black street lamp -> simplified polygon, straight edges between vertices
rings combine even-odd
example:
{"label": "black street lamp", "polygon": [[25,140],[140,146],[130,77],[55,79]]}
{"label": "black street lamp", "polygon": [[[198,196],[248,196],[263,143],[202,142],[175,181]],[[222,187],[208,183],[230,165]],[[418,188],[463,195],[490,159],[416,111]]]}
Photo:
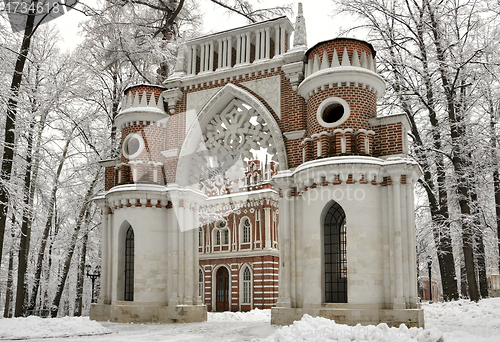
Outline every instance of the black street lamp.
{"label": "black street lamp", "polygon": [[432,265],[432,258],[433,257],[429,256],[427,258],[428,271],[429,285],[429,303],[432,303],[432,275],[431,271]]}
{"label": "black street lamp", "polygon": [[95,303],[97,302],[95,296],[95,280],[100,277],[101,271],[100,272],[101,266],[95,266],[94,273],[90,273],[91,269],[91,265],[86,264],[86,273],[87,277],[91,278],[92,284],[92,296],[91,303]]}

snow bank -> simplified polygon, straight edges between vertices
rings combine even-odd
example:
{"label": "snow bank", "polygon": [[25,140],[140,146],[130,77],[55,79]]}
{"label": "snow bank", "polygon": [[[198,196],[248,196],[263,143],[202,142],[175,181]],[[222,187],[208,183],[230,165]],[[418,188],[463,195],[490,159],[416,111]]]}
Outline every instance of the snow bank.
{"label": "snow bank", "polygon": [[292,325],[283,327],[279,329],[264,341],[273,342],[283,341],[290,342],[300,341],[317,342],[329,341],[348,342],[354,341],[359,342],[369,341],[376,342],[408,342],[412,341],[425,342],[438,342],[442,341],[443,334],[437,329],[408,328],[403,324],[398,328],[391,328],[385,323],[378,324],[377,326],[372,325],[364,326],[358,325],[354,327],[342,324],[337,324],[332,320],[319,317],[315,317],[305,314],[300,321],[295,321]]}
{"label": "snow bank", "polygon": [[112,332],[95,321],[91,321],[88,317],[73,317],[51,318],[43,318],[31,316],[24,318],[16,318],[0,319],[0,339],[21,339],[44,338],[65,337],[104,334]]}
{"label": "snow bank", "polygon": [[491,298],[479,301],[478,303],[467,300],[463,300],[441,303],[439,302],[431,304],[425,303],[423,305],[425,317],[425,324],[427,328],[437,328],[444,333],[444,342],[468,341],[500,341],[500,298]]}
{"label": "snow bank", "polygon": [[263,322],[270,322],[271,318],[271,309],[260,309],[256,308],[248,312],[208,312],[207,321],[241,321],[258,322],[256,321]]}

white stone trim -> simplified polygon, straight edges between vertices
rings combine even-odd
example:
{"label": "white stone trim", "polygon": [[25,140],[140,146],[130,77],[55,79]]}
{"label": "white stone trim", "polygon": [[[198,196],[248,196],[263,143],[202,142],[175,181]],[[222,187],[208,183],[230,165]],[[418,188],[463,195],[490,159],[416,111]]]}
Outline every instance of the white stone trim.
{"label": "white stone trim", "polygon": [[[336,127],[342,125],[349,118],[350,114],[350,107],[347,102],[343,99],[338,97],[329,97],[321,102],[321,103],[318,107],[316,115],[318,121],[321,126],[328,128]],[[337,121],[332,123],[328,123],[323,120],[322,115],[324,111],[328,106],[332,104],[336,104],[336,103],[341,105],[344,110],[342,117]]]}
{"label": "white stone trim", "polygon": [[115,119],[115,125],[118,129],[122,129],[127,124],[135,122],[144,122],[148,121],[152,123],[160,121],[165,122],[167,121],[169,116],[162,110],[158,108],[148,107],[135,107],[124,110],[119,113]]}
{"label": "white stone trim", "polygon": [[292,140],[299,139],[303,138],[306,134],[307,131],[305,130],[296,130],[298,131],[284,132],[283,134],[287,139],[288,140]]}
{"label": "white stone trim", "polygon": [[410,130],[410,123],[406,114],[397,114],[393,115],[385,116],[381,117],[377,117],[369,119],[369,124],[372,126],[376,126],[387,125],[397,123],[402,123],[403,127],[408,131]]}
{"label": "white stone trim", "polygon": [[241,88],[229,83],[213,96],[205,105],[198,114],[188,131],[180,152],[181,159],[177,165],[176,180],[188,183],[188,176],[185,171],[187,166],[182,158],[196,152],[199,147],[200,138],[203,133],[203,129],[217,113],[227,107],[230,102],[237,98],[251,106],[258,114],[262,116],[267,125],[265,126],[269,129],[276,151],[280,169],[288,169],[288,162],[286,154],[286,149],[282,134],[278,124],[272,115],[262,103],[254,96]]}
{"label": "white stone trim", "polygon": [[311,95],[326,87],[336,83],[339,85],[344,82],[349,86],[351,83],[360,84],[371,87],[379,99],[385,91],[386,87],[384,80],[379,75],[372,71],[361,67],[343,67],[339,67],[320,70],[306,77],[301,83],[298,88],[298,94],[302,96],[307,101]]}
{"label": "white stone trim", "polygon": [[167,150],[165,151],[161,151],[161,153],[165,158],[174,157],[175,157],[179,155],[179,150],[178,148],[174,148],[174,149]]}
{"label": "white stone trim", "polygon": [[[145,146],[144,140],[141,135],[140,135],[136,133],[132,133],[128,135],[127,135],[122,144],[122,152],[125,157],[126,158],[130,160],[135,158],[139,156],[144,150]],[[127,143],[134,138],[138,140],[139,144],[138,150],[134,153],[132,154],[128,154],[127,149]]]}
{"label": "white stone trim", "polygon": [[233,258],[244,258],[251,257],[270,256],[268,255],[279,257],[280,253],[278,249],[262,250],[253,250],[250,249],[237,251],[234,250],[230,252],[228,251],[218,252],[213,254],[209,253],[198,256],[200,260],[206,260],[219,259],[224,257]]}

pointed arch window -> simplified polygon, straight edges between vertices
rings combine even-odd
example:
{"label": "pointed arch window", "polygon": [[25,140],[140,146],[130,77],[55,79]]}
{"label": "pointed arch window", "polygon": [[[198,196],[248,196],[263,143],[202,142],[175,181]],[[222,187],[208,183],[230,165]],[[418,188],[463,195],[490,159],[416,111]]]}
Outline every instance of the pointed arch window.
{"label": "pointed arch window", "polygon": [[243,303],[247,304],[251,303],[251,284],[252,286],[251,277],[251,273],[249,267],[247,266],[244,271],[243,274]]}
{"label": "pointed arch window", "polygon": [[198,296],[200,296],[203,300],[204,296],[204,277],[203,272],[200,268],[199,270],[199,275],[198,292]]}
{"label": "pointed arch window", "polygon": [[246,217],[242,218],[242,237],[243,235],[242,243],[250,243],[251,235],[251,226],[250,219]]}
{"label": "pointed arch window", "polygon": [[216,244],[214,245],[220,246],[221,242],[221,232],[218,228],[216,231]]}
{"label": "pointed arch window", "polygon": [[330,208],[325,218],[324,225],[324,257],[325,279],[325,302],[330,303],[347,303],[347,264],[346,241],[346,216],[344,211],[338,203],[334,203]]}
{"label": "pointed arch window", "polygon": [[199,226],[198,232],[198,236],[199,242],[198,246],[201,247],[203,247],[203,229],[200,227]]}
{"label": "pointed arch window", "polygon": [[124,301],[134,301],[134,232],[131,225],[126,232],[125,247],[125,288]]}

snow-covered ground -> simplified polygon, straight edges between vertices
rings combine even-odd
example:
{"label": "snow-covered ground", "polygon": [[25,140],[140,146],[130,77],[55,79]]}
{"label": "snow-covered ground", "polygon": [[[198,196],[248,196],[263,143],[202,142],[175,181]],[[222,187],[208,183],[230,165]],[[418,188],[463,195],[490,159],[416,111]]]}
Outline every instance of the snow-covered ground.
{"label": "snow-covered ground", "polygon": [[218,341],[263,341],[272,342],[283,341],[287,342],[302,341],[318,342],[328,341],[351,342],[349,341],[406,342],[414,341],[425,342],[500,342],[500,298],[482,300],[478,303],[462,300],[450,303],[424,304],[426,329],[408,328],[404,326],[397,328],[390,328],[386,325],[349,327],[329,320],[305,315],[302,319],[287,327],[270,326],[270,310],[256,310],[246,313],[208,313],[208,322],[187,324],[122,324],[105,322],[100,323],[84,318],[69,317],[53,319],[43,319],[34,317],[10,319],[0,319],[0,340],[59,341],[81,341],[104,342],[110,341],[131,342],[164,341],[201,341],[205,342]]}

